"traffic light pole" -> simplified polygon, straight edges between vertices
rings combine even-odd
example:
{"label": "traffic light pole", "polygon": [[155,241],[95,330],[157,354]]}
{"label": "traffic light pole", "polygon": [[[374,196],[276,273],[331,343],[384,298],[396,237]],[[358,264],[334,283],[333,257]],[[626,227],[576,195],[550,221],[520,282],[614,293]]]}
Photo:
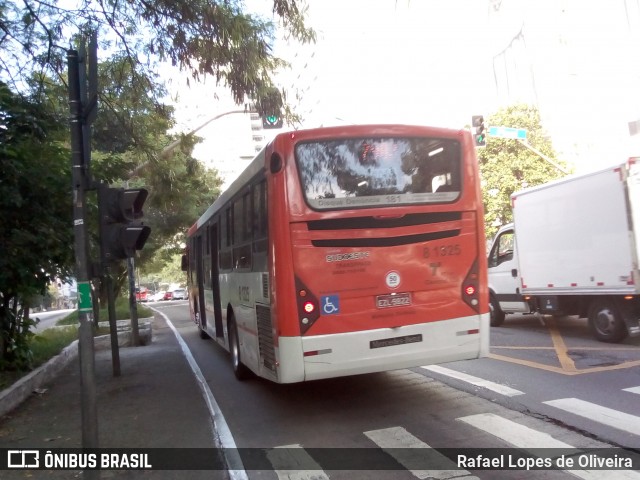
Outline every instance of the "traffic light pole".
{"label": "traffic light pole", "polygon": [[[74,242],[76,262],[76,275],[78,287],[79,326],[79,357],[81,382],[82,448],[98,448],[98,435],[95,376],[95,356],[93,338],[92,305],[89,269],[88,240],[86,222],[86,192],[89,182],[83,135],[84,122],[80,83],[80,62],[78,52],[74,50],[67,50],[68,69],[72,172],[74,235]],[[99,471],[85,470],[85,478],[99,478]],[[95,477],[92,472],[96,472]]]}
{"label": "traffic light pole", "polygon": [[112,369],[114,377],[119,377],[121,374],[117,325],[115,306],[115,298],[113,286],[113,281],[111,268],[108,264],[104,267],[105,273],[104,278],[106,283],[107,293],[108,313],[112,358]]}
{"label": "traffic light pole", "polygon": [[127,260],[127,264],[129,287],[129,298],[130,316],[132,336],[132,342],[133,346],[140,346],[139,326],[138,321],[137,302],[135,282],[135,266],[133,257],[129,257]]}

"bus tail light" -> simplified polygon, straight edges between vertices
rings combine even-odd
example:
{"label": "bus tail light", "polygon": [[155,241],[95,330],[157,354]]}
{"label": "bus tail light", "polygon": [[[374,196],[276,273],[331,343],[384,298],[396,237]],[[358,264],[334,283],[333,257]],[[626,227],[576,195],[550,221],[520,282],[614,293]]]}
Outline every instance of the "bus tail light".
{"label": "bus tail light", "polygon": [[304,285],[300,279],[296,275],[295,279],[296,293],[296,301],[297,305],[299,326],[301,335],[305,334],[306,332],[320,316],[319,307],[319,301],[308,288]]}
{"label": "bus tail light", "polygon": [[479,285],[479,278],[478,263],[476,259],[467,274],[462,284],[462,300],[477,312],[479,312],[480,304],[478,295]]}
{"label": "bus tail light", "polygon": [[305,301],[303,305],[303,309],[305,312],[305,313],[309,314],[313,313],[316,309],[316,305],[313,302],[309,301]]}

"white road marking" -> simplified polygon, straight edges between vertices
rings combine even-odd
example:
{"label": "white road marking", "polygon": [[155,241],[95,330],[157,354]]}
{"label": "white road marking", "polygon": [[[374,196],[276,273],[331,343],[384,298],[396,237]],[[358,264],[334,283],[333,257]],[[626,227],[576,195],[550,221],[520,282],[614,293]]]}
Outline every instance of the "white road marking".
{"label": "white road marking", "polygon": [[592,420],[635,435],[640,435],[640,417],[632,415],[575,398],[566,398],[543,402],[543,403]]}
{"label": "white road marking", "polygon": [[486,380],[437,365],[431,365],[429,366],[422,366],[421,368],[469,383],[495,392],[510,397],[524,394],[524,392],[493,382]]}
{"label": "white road marking", "polygon": [[548,434],[528,427],[494,414],[488,413],[457,418],[459,420],[491,434],[507,442],[516,447],[526,449],[549,448],[557,448],[572,449],[575,447],[555,439]]}
{"label": "white road marking", "polygon": [[[322,469],[304,449],[298,444],[293,445],[279,446],[271,450],[267,453],[267,457],[272,465],[276,474],[280,480],[329,480],[329,478]],[[300,470],[282,469],[282,465],[290,466],[293,465],[300,465]]]}
{"label": "white road marking", "polygon": [[[524,449],[567,449],[575,451],[576,447],[555,439],[548,434],[528,427],[494,414],[486,413],[457,418],[459,420],[495,436],[518,448]],[[609,480],[640,480],[640,473],[635,471],[615,470],[594,470],[573,469],[564,471],[584,480],[600,480],[605,477]],[[554,452],[558,456],[562,454],[562,450]],[[536,454],[535,450],[531,454]]]}
{"label": "white road marking", "polygon": [[179,333],[168,317],[157,309],[151,308],[163,317],[173,332],[196,378],[198,384],[202,392],[212,420],[214,429],[214,445],[216,442],[216,436],[222,450],[231,480],[249,480],[243,465],[242,460],[237,449],[233,436],[223,415],[195,359]]}
{"label": "white road marking", "polygon": [[434,479],[442,480],[460,477],[464,477],[467,480],[478,480],[478,478],[470,475],[469,471],[457,469],[445,470],[440,469],[436,470],[419,470],[411,469],[411,466],[419,463],[417,455],[423,455],[419,450],[412,451],[412,449],[430,449],[429,456],[437,456],[437,464],[449,464],[454,467],[455,463],[426,444],[411,434],[402,427],[392,427],[390,428],[375,430],[364,432],[364,434],[394,458],[415,476],[421,479]]}
{"label": "white road marking", "polygon": [[634,387],[623,389],[623,391],[626,391],[631,393],[640,394],[640,386],[636,387]]}

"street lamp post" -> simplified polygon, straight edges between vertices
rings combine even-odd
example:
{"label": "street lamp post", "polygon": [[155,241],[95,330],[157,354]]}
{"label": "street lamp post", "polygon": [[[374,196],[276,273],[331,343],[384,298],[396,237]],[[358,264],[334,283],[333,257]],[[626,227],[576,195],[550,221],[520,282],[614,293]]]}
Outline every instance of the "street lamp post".
{"label": "street lamp post", "polygon": [[[190,136],[194,134],[212,122],[225,116],[233,114],[243,113],[247,113],[250,111],[246,108],[242,110],[234,110],[225,112],[215,116],[211,118],[196,128],[187,133],[186,136]],[[160,153],[160,158],[168,157],[180,144],[183,139],[177,139],[164,148]],[[139,165],[133,170],[129,173],[129,178],[135,177],[139,172],[141,170],[148,165],[148,161]]]}

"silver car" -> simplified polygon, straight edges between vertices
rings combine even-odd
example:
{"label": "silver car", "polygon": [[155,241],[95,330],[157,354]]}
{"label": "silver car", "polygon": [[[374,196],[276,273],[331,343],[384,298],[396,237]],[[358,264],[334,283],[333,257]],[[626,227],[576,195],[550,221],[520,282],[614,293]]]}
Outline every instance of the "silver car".
{"label": "silver car", "polygon": [[172,298],[173,300],[177,300],[179,299],[184,300],[188,298],[187,293],[185,289],[177,289],[173,291],[173,294]]}

